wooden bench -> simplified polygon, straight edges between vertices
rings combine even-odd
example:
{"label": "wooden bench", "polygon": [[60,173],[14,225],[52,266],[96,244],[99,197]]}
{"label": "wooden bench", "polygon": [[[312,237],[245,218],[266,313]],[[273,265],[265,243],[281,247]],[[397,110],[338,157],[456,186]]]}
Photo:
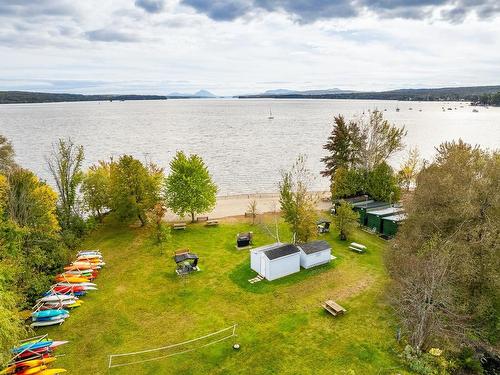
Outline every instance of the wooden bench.
{"label": "wooden bench", "polygon": [[208,226],[218,226],[219,223],[218,220],[208,220],[205,225]]}
{"label": "wooden bench", "polygon": [[203,221],[208,221],[209,217],[208,219],[208,216],[200,216],[196,218],[197,223],[198,222]]}
{"label": "wooden bench", "polygon": [[325,310],[334,316],[340,315],[345,313],[347,310],[332,300],[326,300],[322,306]]}
{"label": "wooden bench", "polygon": [[173,225],[173,229],[176,230],[185,230],[186,228],[186,223],[174,223]]}

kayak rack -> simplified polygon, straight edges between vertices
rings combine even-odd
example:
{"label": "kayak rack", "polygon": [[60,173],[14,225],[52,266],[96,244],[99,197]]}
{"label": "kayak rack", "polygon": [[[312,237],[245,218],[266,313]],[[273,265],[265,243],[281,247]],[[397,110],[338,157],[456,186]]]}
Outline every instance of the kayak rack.
{"label": "kayak rack", "polygon": [[31,353],[34,355],[39,355],[41,358],[42,354],[41,353],[37,353],[29,349],[31,348],[31,347],[47,338],[49,334],[45,334],[45,335],[36,336],[31,338],[20,340],[20,345],[27,342],[33,341],[33,344],[15,355],[15,356],[10,359],[8,363],[15,364],[25,361],[24,359],[20,359],[16,361],[21,355],[27,352]]}

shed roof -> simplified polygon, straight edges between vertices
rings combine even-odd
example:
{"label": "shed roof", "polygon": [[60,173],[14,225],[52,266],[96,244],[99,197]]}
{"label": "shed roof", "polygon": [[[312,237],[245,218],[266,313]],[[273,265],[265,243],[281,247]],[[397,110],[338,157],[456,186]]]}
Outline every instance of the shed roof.
{"label": "shed roof", "polygon": [[385,208],[386,207],[375,210],[371,210],[367,213],[374,215],[380,216],[396,214],[404,211],[403,210],[403,209],[399,207],[389,207]]}
{"label": "shed roof", "polygon": [[353,208],[364,209],[364,208],[368,209],[386,206],[390,206],[389,203],[385,202],[377,201],[369,201],[367,202],[359,202],[355,204],[353,204]]}
{"label": "shed roof", "polygon": [[198,259],[197,255],[192,253],[183,253],[174,256],[174,260],[177,264],[178,263],[185,261],[189,259]]}
{"label": "shed roof", "polygon": [[312,241],[307,243],[301,244],[298,246],[307,254],[311,254],[325,250],[330,249],[331,249],[331,247],[328,242],[327,242],[323,240],[315,240],[317,241]]}
{"label": "shed roof", "polygon": [[405,220],[407,216],[404,212],[399,213],[394,215],[388,216],[381,218],[384,220],[388,220],[398,222]]}
{"label": "shed roof", "polygon": [[274,247],[270,249],[264,251],[264,253],[268,259],[272,260],[286,256],[296,253],[299,253],[300,251],[298,247],[292,244],[280,244],[280,246]]}

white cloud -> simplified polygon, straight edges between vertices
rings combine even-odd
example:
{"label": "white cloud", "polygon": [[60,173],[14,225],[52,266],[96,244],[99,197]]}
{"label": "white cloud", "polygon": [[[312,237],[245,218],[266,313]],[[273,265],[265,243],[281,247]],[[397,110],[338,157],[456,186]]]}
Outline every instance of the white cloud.
{"label": "white cloud", "polygon": [[336,87],[360,90],[381,90],[401,87],[500,84],[500,60],[500,23],[497,15],[483,20],[470,11],[461,24],[437,17],[425,20],[379,17],[373,11],[362,11],[354,18],[323,18],[313,22],[296,22],[284,11],[269,12],[261,10],[244,14],[229,21],[216,21],[174,1],[158,1],[140,2],[151,6],[149,11],[137,6],[135,1],[102,1],[74,2],[40,2],[39,11],[21,7],[0,8],[0,68],[2,75],[0,90],[21,88],[27,90],[45,88],[55,91],[91,93],[119,92],[164,94],[173,91],[194,91],[203,88],[222,94],[250,93],[275,88],[307,89]]}

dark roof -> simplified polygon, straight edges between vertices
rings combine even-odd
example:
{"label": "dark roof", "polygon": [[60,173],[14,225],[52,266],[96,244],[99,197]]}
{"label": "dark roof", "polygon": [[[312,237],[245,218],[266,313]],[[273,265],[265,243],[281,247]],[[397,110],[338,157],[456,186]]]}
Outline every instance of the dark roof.
{"label": "dark roof", "polygon": [[184,253],[173,256],[176,263],[179,263],[189,259],[198,259],[197,255],[192,253]]}
{"label": "dark roof", "polygon": [[282,257],[290,255],[295,253],[299,253],[300,251],[298,247],[292,244],[282,244],[281,246],[275,247],[268,250],[265,250],[264,253],[268,259],[273,260]]}
{"label": "dark roof", "polygon": [[328,249],[332,248],[331,247],[328,242],[327,242],[323,240],[315,240],[317,241],[313,241],[299,245],[302,250],[307,254],[311,254]]}
{"label": "dark roof", "polygon": [[368,209],[383,207],[390,207],[390,204],[386,202],[376,201],[372,201],[374,202],[369,202],[365,204],[365,202],[360,202],[352,206],[355,210],[357,209],[360,210],[367,208],[365,209]]}

